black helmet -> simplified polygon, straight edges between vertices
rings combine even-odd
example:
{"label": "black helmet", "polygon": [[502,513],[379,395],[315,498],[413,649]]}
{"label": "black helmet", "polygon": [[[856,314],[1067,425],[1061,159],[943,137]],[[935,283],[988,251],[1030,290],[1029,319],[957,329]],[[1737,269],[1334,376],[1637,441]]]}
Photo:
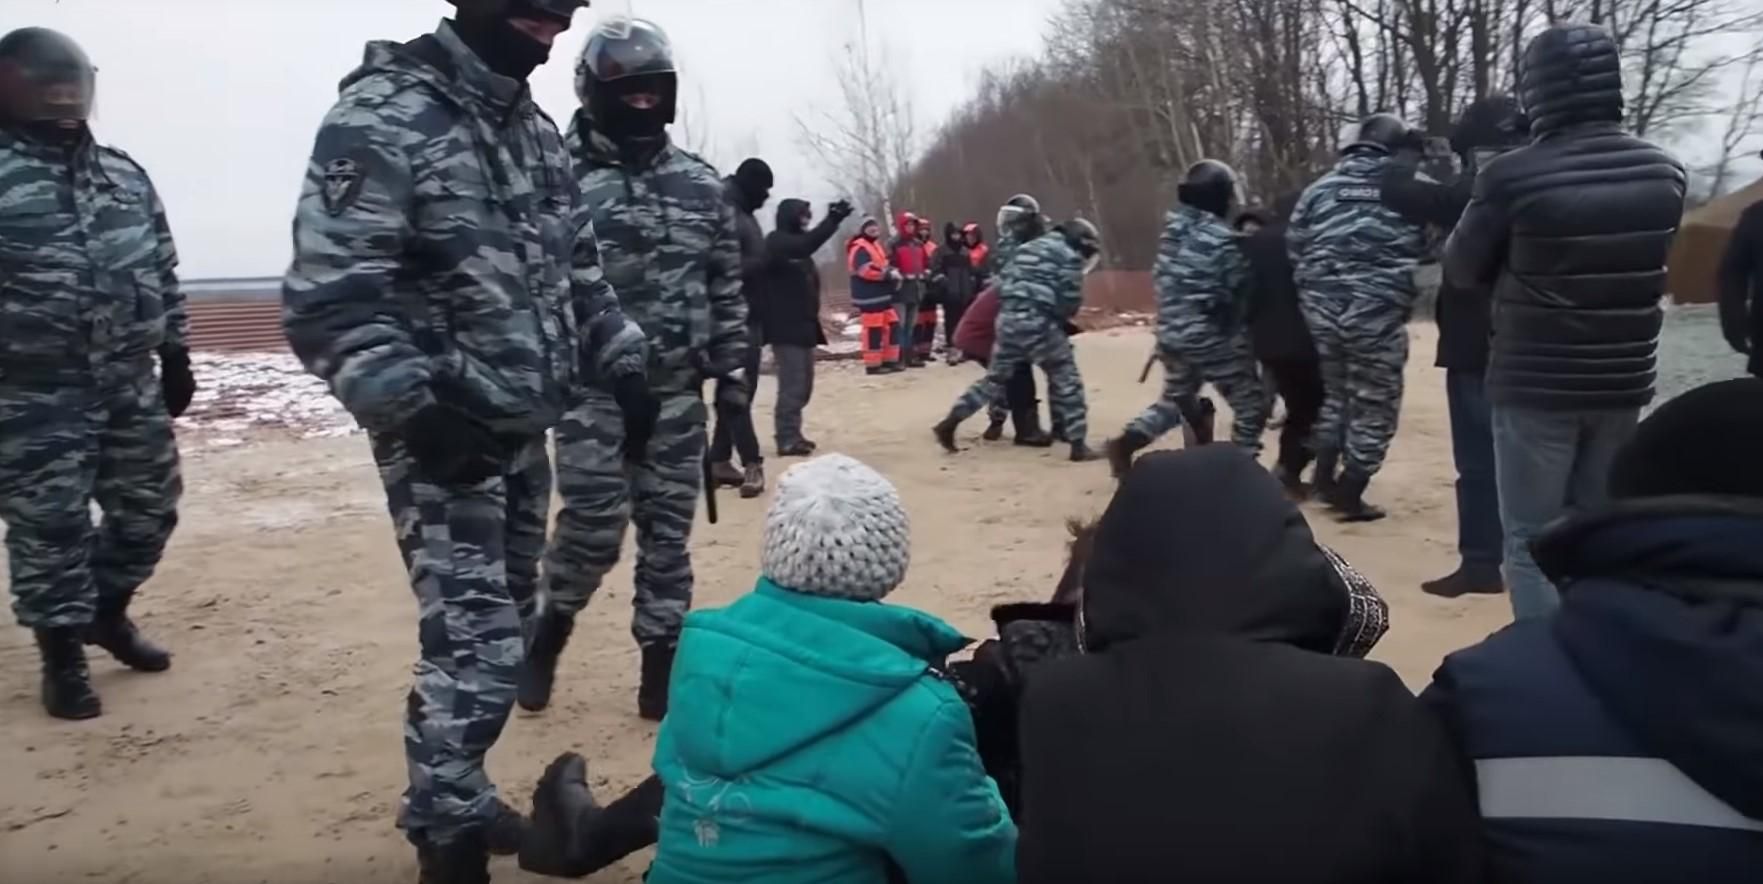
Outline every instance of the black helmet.
{"label": "black helmet", "polygon": [[1523,115],[1516,98],[1509,94],[1495,93],[1472,103],[1466,108],[1452,129],[1449,139],[1453,151],[1461,155],[1467,155],[1479,149],[1513,147],[1523,142],[1528,134],[1528,122]]}
{"label": "black helmet", "polygon": [[1178,198],[1183,203],[1222,217],[1227,216],[1236,194],[1236,175],[1230,167],[1221,161],[1204,159],[1191,166],[1178,187]]}
{"label": "black helmet", "polygon": [[1097,227],[1089,221],[1080,217],[1066,222],[1059,228],[1069,245],[1087,259],[1099,256],[1102,248],[1101,236]]}
{"label": "black helmet", "polygon": [[571,19],[576,11],[590,6],[589,0],[447,0],[450,4],[460,9],[464,14],[486,17],[496,17],[519,11],[522,6],[541,13],[565,20]]}
{"label": "black helmet", "polygon": [[76,128],[89,120],[93,105],[95,86],[95,69],[82,49],[67,35],[44,28],[29,27],[15,30],[0,38],[0,119],[7,122],[54,124],[66,128]]}
{"label": "black helmet", "polygon": [[1388,153],[1415,141],[1413,129],[1398,116],[1388,113],[1377,113],[1365,118],[1359,126],[1355,139],[1343,149],[1343,153],[1359,149],[1368,149]]}
{"label": "black helmet", "polygon": [[[598,127],[614,139],[657,136],[675,119],[677,100],[677,71],[669,38],[659,26],[648,20],[635,18],[616,18],[596,26],[589,36],[576,67],[576,87],[578,98]],[[623,99],[627,94],[653,93],[661,99],[654,107],[635,107]]]}
{"label": "black helmet", "polygon": [[1011,197],[999,208],[996,218],[996,225],[1001,236],[1017,232],[1030,233],[1042,226],[1040,203],[1033,197],[1025,193],[1020,193]]}

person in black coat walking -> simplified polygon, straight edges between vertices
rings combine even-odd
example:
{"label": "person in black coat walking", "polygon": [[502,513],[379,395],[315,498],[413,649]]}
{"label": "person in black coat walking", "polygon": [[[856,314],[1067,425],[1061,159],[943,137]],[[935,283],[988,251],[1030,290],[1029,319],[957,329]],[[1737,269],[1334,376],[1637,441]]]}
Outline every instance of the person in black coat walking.
{"label": "person in black coat walking", "polygon": [[1326,395],[1319,358],[1299,306],[1297,291],[1285,238],[1286,223],[1299,194],[1293,193],[1281,198],[1276,207],[1277,219],[1253,210],[1243,212],[1236,221],[1236,228],[1245,235],[1240,247],[1249,264],[1248,330],[1254,354],[1273,381],[1274,391],[1285,401],[1286,419],[1281,431],[1275,475],[1295,499],[1304,499],[1310,493],[1301,476],[1314,457],[1309,439]]}
{"label": "person in black coat walking", "polygon": [[1763,865],[1763,640],[1763,472],[1755,464],[1763,445],[1763,379],[1747,378],[1700,387],[1659,407],[1618,454],[1609,477],[1612,502],[1559,524],[1535,541],[1535,561],[1561,588],[1562,605],[1552,617],[1518,621],[1480,644],[1447,657],[1421,699],[1438,711],[1473,764],[1492,880],[1514,884],[1756,882]]}
{"label": "person in black coat walking", "polygon": [[1235,446],[1207,446],[1146,456],[1133,465],[1101,519],[1082,581],[1078,635],[1084,652],[1043,663],[1028,678],[1020,712],[1021,799],[1018,877],[1023,884],[1082,881],[1139,882],[1185,881],[1304,884],[1482,881],[1477,819],[1465,771],[1441,727],[1387,666],[1361,659],[1387,627],[1385,606],[1363,579],[1315,541],[1302,515],[1268,473]]}
{"label": "person in black coat walking", "polygon": [[1667,256],[1682,215],[1686,182],[1683,166],[1659,147],[1624,132],[1621,52],[1609,31],[1597,24],[1552,25],[1528,43],[1522,58],[1518,97],[1529,120],[1532,143],[1494,158],[1476,174],[1473,197],[1445,246],[1444,277],[1462,291],[1491,291],[1495,307],[1486,387],[1492,407],[1498,493],[1505,540],[1505,575],[1515,617],[1542,616],[1559,604],[1555,591],[1530,558],[1529,544],[1547,525],[1574,509],[1593,508],[1606,499],[1605,479],[1615,453],[1633,432],[1642,408],[1654,397]]}
{"label": "person in black coat walking", "polygon": [[1763,378],[1763,200],[1744,209],[1730,236],[1719,271],[1720,289],[1719,299],[1721,324],[1726,339],[1735,350],[1749,356],[1748,369],[1751,374]]}
{"label": "person in black coat walking", "polygon": [[778,380],[778,399],[774,415],[774,439],[779,457],[801,457],[813,454],[818,446],[804,435],[802,414],[813,394],[815,347],[827,342],[820,323],[821,291],[814,255],[831,239],[854,208],[843,200],[830,204],[826,217],[811,229],[812,209],[808,202],[788,198],[778,205],[775,228],[764,241],[765,264],[758,309],[762,343],[771,346]]}
{"label": "person in black coat walking", "polygon": [[[1490,292],[1444,280],[1434,307],[1439,338],[1435,364],[1446,370],[1446,389],[1454,461],[1458,476],[1455,486],[1460,564],[1452,574],[1422,584],[1423,592],[1451,599],[1466,594],[1502,593],[1503,533],[1500,519],[1491,410],[1485,390],[1491,323]],[[1528,133],[1515,97],[1496,93],[1467,107],[1450,136],[1451,146],[1462,160],[1464,172],[1448,185],[1417,179],[1421,152],[1409,148],[1398,152],[1381,180],[1381,201],[1412,222],[1450,232],[1470,202],[1476,170],[1498,155],[1519,146]]]}
{"label": "person in black coat walking", "polygon": [[[764,492],[763,459],[752,422],[751,409],[752,391],[757,390],[761,346],[757,304],[763,300],[763,273],[765,262],[763,234],[754,213],[768,201],[773,181],[772,169],[761,159],[750,158],[741,163],[734,175],[724,180],[725,198],[735,210],[736,229],[741,251],[742,289],[748,303],[748,338],[747,361],[743,368],[749,393],[745,407],[737,411],[719,409],[711,443],[712,479],[720,484],[739,487],[741,498],[755,498]],[[732,467],[731,456],[738,451],[742,464],[740,471]]]}

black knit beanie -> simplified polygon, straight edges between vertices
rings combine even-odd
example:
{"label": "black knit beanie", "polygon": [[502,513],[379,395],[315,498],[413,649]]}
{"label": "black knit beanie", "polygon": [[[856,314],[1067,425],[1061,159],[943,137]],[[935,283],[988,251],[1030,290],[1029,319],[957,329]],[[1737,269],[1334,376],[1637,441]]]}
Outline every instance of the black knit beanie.
{"label": "black knit beanie", "polygon": [[1641,423],[1635,434],[1618,453],[1608,478],[1611,497],[1618,499],[1682,495],[1715,495],[1763,498],[1763,380],[1757,377],[1713,383],[1693,390],[1663,404]]}

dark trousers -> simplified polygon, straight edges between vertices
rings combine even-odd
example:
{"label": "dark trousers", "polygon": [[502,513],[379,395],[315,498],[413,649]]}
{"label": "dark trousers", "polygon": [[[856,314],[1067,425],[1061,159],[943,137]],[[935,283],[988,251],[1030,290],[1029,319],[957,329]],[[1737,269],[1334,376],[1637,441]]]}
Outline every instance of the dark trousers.
{"label": "dark trousers", "polygon": [[[743,466],[757,465],[763,461],[753,424],[751,412],[751,394],[747,407],[736,413],[725,414],[719,409],[712,442],[712,458],[716,463],[728,462],[731,458],[731,449],[738,451]],[[762,346],[760,331],[757,326],[749,326],[749,346],[744,367],[750,394],[757,389]]]}
{"label": "dark trousers", "polygon": [[1458,476],[1455,486],[1458,521],[1458,544],[1463,566],[1481,576],[1497,580],[1503,560],[1503,531],[1500,512],[1491,409],[1485,393],[1484,372],[1470,370],[1447,370],[1446,387],[1454,461]]}
{"label": "dark trousers", "polygon": [[778,388],[777,403],[774,415],[774,440],[780,450],[804,442],[802,413],[812,397],[815,367],[815,348],[807,346],[774,345],[772,349],[776,371]]}
{"label": "dark trousers", "polygon": [[[1010,415],[1025,414],[1038,408],[1037,386],[1032,365],[1024,363],[1014,372],[1004,385],[1005,405]],[[976,360],[983,368],[990,368],[990,359]]]}
{"label": "dark trousers", "polygon": [[968,307],[968,301],[960,301],[944,305],[943,312],[944,339],[946,346],[953,348],[955,334],[961,319]]}
{"label": "dark trousers", "polygon": [[1286,421],[1281,431],[1278,463],[1294,473],[1301,472],[1310,462],[1314,454],[1309,447],[1309,438],[1316,423],[1326,394],[1319,361],[1315,359],[1281,359],[1263,361],[1263,367],[1272,380],[1277,394],[1286,404]]}

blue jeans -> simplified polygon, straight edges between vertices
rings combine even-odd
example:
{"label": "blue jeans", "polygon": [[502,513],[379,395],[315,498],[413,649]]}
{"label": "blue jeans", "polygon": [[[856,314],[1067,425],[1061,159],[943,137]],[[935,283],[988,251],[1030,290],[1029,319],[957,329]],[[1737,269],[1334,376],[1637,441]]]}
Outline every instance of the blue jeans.
{"label": "blue jeans", "polygon": [[1607,476],[1618,449],[1631,437],[1639,419],[1639,409],[1559,412],[1495,405],[1492,412],[1500,511],[1506,538],[1506,578],[1515,619],[1548,616],[1559,604],[1558,592],[1535,564],[1530,553],[1530,542],[1553,522],[1572,511],[1595,506],[1607,500]]}
{"label": "blue jeans", "polygon": [[914,360],[914,347],[916,327],[920,308],[916,302],[896,302],[895,308],[900,319],[894,337],[900,348],[900,364],[907,364]]}
{"label": "blue jeans", "polygon": [[1454,463],[1458,477],[1455,485],[1458,527],[1458,546],[1463,570],[1477,579],[1498,580],[1504,558],[1499,489],[1497,485],[1492,415],[1485,391],[1485,374],[1480,370],[1453,370],[1446,373],[1446,387]]}

